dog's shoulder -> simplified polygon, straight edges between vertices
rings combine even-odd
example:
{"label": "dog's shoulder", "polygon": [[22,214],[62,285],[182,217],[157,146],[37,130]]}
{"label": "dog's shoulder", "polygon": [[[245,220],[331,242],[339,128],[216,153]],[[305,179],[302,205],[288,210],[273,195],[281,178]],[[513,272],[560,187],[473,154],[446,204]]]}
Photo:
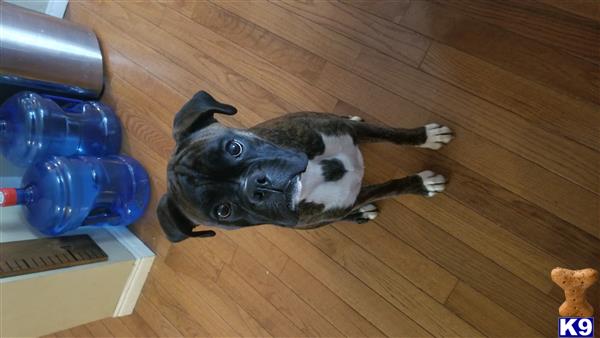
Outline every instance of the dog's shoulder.
{"label": "dog's shoulder", "polygon": [[289,114],[263,122],[249,129],[249,131],[260,137],[280,146],[305,152],[309,158],[313,158],[318,155],[322,154],[325,150],[325,145],[321,135],[349,135],[354,138],[354,130],[351,125],[351,121],[342,116],[327,113],[307,112],[298,112]]}

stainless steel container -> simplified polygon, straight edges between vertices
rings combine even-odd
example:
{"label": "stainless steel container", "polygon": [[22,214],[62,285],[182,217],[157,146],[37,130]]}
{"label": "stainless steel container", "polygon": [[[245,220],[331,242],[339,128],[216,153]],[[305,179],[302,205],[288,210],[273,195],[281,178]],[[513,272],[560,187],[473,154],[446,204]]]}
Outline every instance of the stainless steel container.
{"label": "stainless steel container", "polygon": [[84,98],[99,98],[103,88],[103,59],[98,40],[94,32],[89,29],[64,20],[35,12],[4,2],[0,2],[0,83],[5,87],[17,87],[33,89],[38,91]]}

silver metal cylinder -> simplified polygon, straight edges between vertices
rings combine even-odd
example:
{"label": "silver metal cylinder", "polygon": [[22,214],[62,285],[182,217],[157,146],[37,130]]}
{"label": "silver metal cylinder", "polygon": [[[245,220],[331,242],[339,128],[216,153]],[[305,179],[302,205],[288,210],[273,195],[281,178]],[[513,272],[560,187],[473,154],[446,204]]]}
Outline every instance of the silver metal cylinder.
{"label": "silver metal cylinder", "polygon": [[28,88],[86,98],[98,98],[103,90],[103,59],[98,40],[94,32],[89,29],[64,20],[35,12],[4,2],[0,1],[0,84]]}

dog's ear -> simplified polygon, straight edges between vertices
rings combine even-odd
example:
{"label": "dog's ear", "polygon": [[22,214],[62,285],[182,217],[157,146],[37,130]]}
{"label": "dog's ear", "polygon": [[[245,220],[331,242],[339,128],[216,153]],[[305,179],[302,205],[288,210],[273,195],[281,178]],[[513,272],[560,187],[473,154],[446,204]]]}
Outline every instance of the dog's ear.
{"label": "dog's ear", "polygon": [[206,231],[193,231],[195,224],[184,215],[181,211],[172,201],[167,195],[163,195],[160,200],[157,210],[157,215],[161,226],[168,239],[172,242],[179,242],[190,237],[210,237],[215,236],[215,232],[210,230]]}
{"label": "dog's ear", "polygon": [[211,95],[204,91],[200,91],[194,95],[194,97],[184,105],[181,109],[175,116],[173,126],[173,137],[178,142],[191,133],[195,131],[203,128],[217,121],[213,118],[215,113],[219,113],[229,115],[233,115],[237,113],[237,109],[233,106],[221,103],[215,100]]}

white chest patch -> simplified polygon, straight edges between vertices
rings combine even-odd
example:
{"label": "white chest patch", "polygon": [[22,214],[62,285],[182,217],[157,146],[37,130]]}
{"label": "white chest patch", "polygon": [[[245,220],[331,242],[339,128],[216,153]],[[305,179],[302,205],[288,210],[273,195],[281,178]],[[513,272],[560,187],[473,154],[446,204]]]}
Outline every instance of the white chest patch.
{"label": "white chest patch", "polygon": [[[349,135],[339,136],[328,136],[321,134],[325,147],[325,152],[309,161],[306,171],[302,174],[300,198],[301,201],[316,203],[325,205],[325,210],[337,208],[345,208],[353,205],[360,191],[364,172],[364,165],[362,155],[358,147],[354,144],[353,140]],[[346,171],[342,177],[335,181],[326,181],[322,170],[321,161],[335,159],[342,163]]]}

